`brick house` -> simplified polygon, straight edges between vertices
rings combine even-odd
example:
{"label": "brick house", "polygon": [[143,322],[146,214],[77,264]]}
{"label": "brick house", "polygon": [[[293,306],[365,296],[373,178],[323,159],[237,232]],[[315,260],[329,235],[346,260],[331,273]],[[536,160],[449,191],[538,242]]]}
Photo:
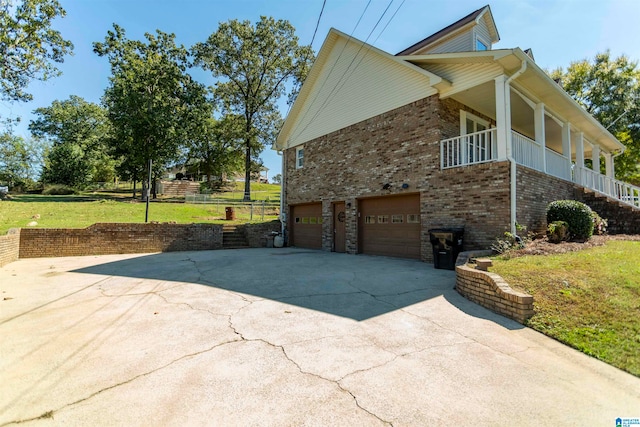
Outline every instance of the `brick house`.
{"label": "brick house", "polygon": [[[394,56],[336,30],[331,29],[273,147],[283,154],[283,220],[289,245],[340,252],[396,256],[433,261],[428,229],[453,226],[465,228],[465,249],[487,248],[495,238],[521,223],[531,230],[544,231],[546,206],[552,200],[574,198],[582,190],[604,194],[638,207],[639,189],[614,180],[613,159],[625,147],[536,65],[530,50],[491,48],[500,39],[489,6],[485,6]],[[606,174],[599,174],[602,161],[606,167]],[[592,168],[585,166],[585,159],[591,159]]]}

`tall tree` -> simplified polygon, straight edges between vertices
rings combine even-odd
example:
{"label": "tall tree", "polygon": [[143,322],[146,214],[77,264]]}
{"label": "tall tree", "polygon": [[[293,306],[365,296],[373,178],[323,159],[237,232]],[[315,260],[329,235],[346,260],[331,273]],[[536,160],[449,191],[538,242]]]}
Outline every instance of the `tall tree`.
{"label": "tall tree", "polygon": [[560,68],[551,72],[550,76],[558,81],[569,94],[627,147],[626,152],[615,159],[616,178],[640,185],[640,72],[637,62],[631,60],[624,55],[617,58],[611,58],[610,51],[602,52],[598,53],[592,61],[585,59],[580,61],[572,62],[566,70]]}
{"label": "tall tree", "polygon": [[0,133],[0,182],[7,183],[10,187],[21,186],[29,186],[34,183],[43,160],[44,145],[38,140],[30,139],[26,140],[22,137],[13,135],[8,132]]}
{"label": "tall tree", "polygon": [[254,26],[248,21],[231,20],[225,23],[220,23],[218,30],[209,36],[206,42],[194,44],[192,51],[195,57],[195,63],[210,71],[217,78],[222,78],[216,83],[215,96],[223,103],[223,111],[229,111],[239,115],[244,119],[243,130],[245,165],[245,182],[244,201],[251,201],[250,188],[251,160],[256,158],[269,142],[273,142],[281,125],[282,120],[277,107],[277,102],[287,95],[287,90],[295,91],[298,83],[304,80],[313,59],[313,52],[310,46],[300,46],[293,26],[287,21],[263,16]]}
{"label": "tall tree", "polygon": [[[47,163],[46,173],[43,177],[45,182],[60,183],[76,186],[81,186],[91,181],[109,181],[115,176],[114,162],[108,151],[108,146],[107,142],[111,132],[111,127],[105,110],[100,105],[88,102],[78,96],[73,95],[67,100],[61,101],[57,100],[47,107],[38,108],[34,112],[37,118],[30,122],[29,129],[34,136],[50,141],[53,146],[48,155],[60,157],[66,155],[72,156],[74,166],[78,172],[78,177],[71,179],[68,175],[75,170],[63,161],[52,161]],[[57,177],[63,177],[64,182],[56,181]],[[59,167],[63,168],[59,172],[54,169]]]}
{"label": "tall tree", "polygon": [[127,40],[124,29],[114,24],[114,30],[109,32],[103,43],[94,42],[94,52],[101,56],[106,56],[110,62],[112,74],[109,85],[103,98],[114,130],[113,143],[116,153],[123,158],[124,163],[135,178],[140,178],[139,171],[152,159],[154,167],[154,177],[158,175],[169,162],[177,159],[180,147],[186,146],[193,120],[208,113],[205,87],[194,81],[186,71],[188,66],[188,51],[181,45],[175,45],[175,35],[156,30],[156,35],[145,34],[146,41]]}
{"label": "tall tree", "polygon": [[45,80],[57,76],[61,73],[53,63],[63,63],[65,55],[72,52],[73,46],[71,42],[63,38],[59,31],[52,29],[52,21],[57,17],[64,17],[66,13],[57,0],[26,0],[18,1],[16,5],[13,0],[0,0],[0,98],[13,101],[29,101],[33,96],[24,90],[32,80]]}
{"label": "tall tree", "polygon": [[190,145],[188,155],[188,163],[194,163],[206,177],[211,186],[215,177],[232,174],[242,170],[243,147],[243,122],[242,117],[234,115],[226,115],[217,120],[211,116],[204,124],[205,128],[203,132],[194,133],[194,137]]}

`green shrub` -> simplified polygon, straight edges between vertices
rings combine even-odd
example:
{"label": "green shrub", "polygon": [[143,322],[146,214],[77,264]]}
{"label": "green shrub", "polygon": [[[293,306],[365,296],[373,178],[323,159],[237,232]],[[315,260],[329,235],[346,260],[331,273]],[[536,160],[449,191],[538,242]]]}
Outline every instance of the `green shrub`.
{"label": "green shrub", "polygon": [[77,191],[73,188],[65,185],[59,184],[53,184],[51,185],[45,185],[45,186],[42,192],[43,195],[66,195],[77,194]]}
{"label": "green shrub", "polygon": [[599,216],[595,211],[592,211],[592,216],[594,228],[593,233],[596,235],[602,235],[606,234],[608,223],[607,219],[604,219]]}
{"label": "green shrub", "polygon": [[547,208],[547,223],[550,224],[556,221],[564,221],[568,223],[569,233],[571,239],[578,240],[587,240],[593,235],[594,225],[592,214],[592,210],[585,204],[574,200],[559,200],[550,203]]}
{"label": "green shrub", "polygon": [[567,241],[569,238],[569,224],[564,221],[554,221],[548,225],[547,230],[547,236],[549,241],[553,243],[559,243],[563,241]]}

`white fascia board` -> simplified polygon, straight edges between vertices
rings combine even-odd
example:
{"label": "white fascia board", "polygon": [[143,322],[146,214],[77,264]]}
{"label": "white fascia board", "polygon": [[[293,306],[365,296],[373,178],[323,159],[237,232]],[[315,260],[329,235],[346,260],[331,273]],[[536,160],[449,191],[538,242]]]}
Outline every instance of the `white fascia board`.
{"label": "white fascia board", "polygon": [[438,90],[451,86],[451,83],[437,75],[421,68],[403,59],[405,57],[397,57],[359,40],[333,28],[331,28],[302,87],[279,133],[275,143],[273,144],[272,149],[277,150],[282,150],[288,148],[288,141],[292,129],[296,122],[298,116],[308,99],[309,94],[312,93],[316,82],[323,69],[327,65],[327,60],[338,40],[342,38],[348,42],[355,43],[387,60],[392,61],[421,75],[429,79],[429,85]]}
{"label": "white fascia board", "polygon": [[[550,86],[554,92],[554,95],[559,97],[566,103],[571,104],[567,106],[573,109],[579,113],[583,121],[583,126],[586,122],[591,128],[590,134],[599,137],[598,140],[603,140],[610,143],[608,147],[612,151],[624,152],[626,148],[623,144],[618,141],[616,137],[612,134],[596,119],[581,106],[559,85],[527,55],[518,47],[512,51],[521,61],[527,61],[527,71],[534,73],[537,78],[541,80],[541,83]],[[575,124],[580,125],[580,123]]]}

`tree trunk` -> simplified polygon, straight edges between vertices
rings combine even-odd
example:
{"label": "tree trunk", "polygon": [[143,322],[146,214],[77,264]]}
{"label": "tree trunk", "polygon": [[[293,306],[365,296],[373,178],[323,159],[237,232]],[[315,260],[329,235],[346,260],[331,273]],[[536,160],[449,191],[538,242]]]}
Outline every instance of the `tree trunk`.
{"label": "tree trunk", "polygon": [[249,138],[244,142],[246,142],[245,163],[245,187],[243,201],[246,202],[250,202],[251,200],[250,186],[251,168],[251,142]]}
{"label": "tree trunk", "polygon": [[157,199],[157,178],[155,175],[152,180],[152,191],[153,199]]}
{"label": "tree trunk", "polygon": [[134,200],[136,197],[136,178],[137,177],[133,176],[133,196],[132,196]]}

